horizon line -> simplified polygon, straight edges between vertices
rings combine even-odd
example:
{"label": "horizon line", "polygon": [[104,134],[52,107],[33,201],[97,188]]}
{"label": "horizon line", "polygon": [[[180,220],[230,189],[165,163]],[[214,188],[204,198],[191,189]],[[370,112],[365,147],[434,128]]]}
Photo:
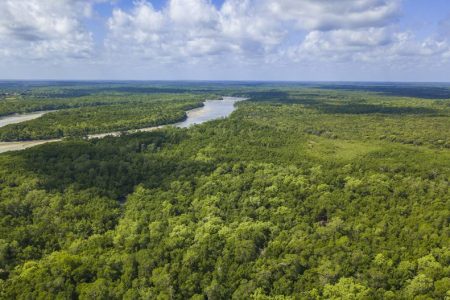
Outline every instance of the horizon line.
{"label": "horizon line", "polygon": [[384,84],[388,83],[392,84],[399,83],[418,84],[422,83],[433,84],[450,84],[450,81],[389,81],[375,80],[371,81],[367,80],[264,80],[250,79],[246,80],[214,79],[4,79],[0,78],[0,82],[194,82],[219,83],[223,82],[232,83],[244,83],[248,82],[257,83],[380,83]]}

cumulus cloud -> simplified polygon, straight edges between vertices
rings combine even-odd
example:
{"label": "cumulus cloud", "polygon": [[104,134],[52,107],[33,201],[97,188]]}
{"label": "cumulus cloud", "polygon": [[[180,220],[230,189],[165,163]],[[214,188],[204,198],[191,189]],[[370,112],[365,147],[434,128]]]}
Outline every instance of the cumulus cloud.
{"label": "cumulus cloud", "polygon": [[296,46],[291,47],[286,51],[286,55],[293,61],[311,61],[348,62],[353,61],[363,63],[383,63],[387,65],[402,61],[408,63],[429,62],[429,59],[439,59],[445,57],[450,50],[450,45],[447,40],[431,37],[421,40],[410,32],[396,32],[389,28],[371,28],[359,30],[348,30],[344,29],[324,32],[318,31],[313,31],[308,34],[302,43]]}
{"label": "cumulus cloud", "polygon": [[324,32],[320,31],[313,31],[308,34],[298,50],[309,55],[330,57],[333,53],[338,55],[347,54],[351,55],[356,52],[364,52],[370,50],[371,48],[383,46],[391,43],[392,39],[388,31],[384,28],[366,28],[368,29],[356,30],[341,29],[337,30]]}
{"label": "cumulus cloud", "polygon": [[299,26],[308,30],[319,30],[323,31],[341,29],[349,29],[384,26],[390,22],[398,16],[400,2],[397,0],[342,0],[338,1],[328,0],[268,0],[268,7],[273,14],[280,19],[292,20]]}
{"label": "cumulus cloud", "polygon": [[33,58],[66,57],[85,57],[89,55],[92,45],[92,35],[81,26],[79,18],[91,14],[91,2],[79,0],[63,0],[53,1],[31,0],[4,0],[0,2],[0,35],[1,53],[5,56],[11,56]]}
{"label": "cumulus cloud", "polygon": [[[447,35],[443,34],[447,25],[447,20],[440,22],[440,31],[425,38],[420,39],[412,32],[399,30],[395,21],[399,14],[400,1],[364,0],[345,0],[338,3],[330,1],[287,1],[282,0],[274,5],[276,11],[290,8],[293,13],[287,15],[286,19],[298,14],[300,26],[309,29],[304,39],[298,44],[287,47],[283,52],[290,60],[298,62],[310,62],[315,61],[344,63],[349,62],[383,65],[388,67],[400,62],[403,66],[409,65],[414,66],[420,64],[439,64],[450,54],[450,42]],[[302,17],[304,10],[297,12],[292,8],[295,6],[309,7],[312,14],[317,18]]]}
{"label": "cumulus cloud", "polygon": [[170,62],[187,59],[195,59],[196,57],[209,58],[220,55],[233,55],[237,57],[247,55],[256,56],[266,53],[280,42],[282,34],[277,23],[267,18],[256,10],[253,2],[246,0],[242,1],[232,0],[226,1],[220,9],[216,8],[209,0],[169,0],[166,6],[160,10],[155,10],[151,3],[146,1],[139,1],[131,11],[115,9],[108,23],[109,35],[105,43],[106,47],[113,52],[126,53],[130,50],[147,58],[152,58]]}
{"label": "cumulus cloud", "polygon": [[[111,53],[126,53],[130,51],[147,59],[153,59],[162,62],[185,61],[195,61],[197,57],[203,60],[231,58],[257,62],[278,61],[289,59],[299,62],[308,59],[326,59],[330,60],[357,59],[366,60],[374,49],[383,48],[395,43],[395,47],[407,46],[396,33],[392,26],[399,15],[400,0],[344,0],[340,1],[318,0],[226,0],[220,8],[215,7],[210,0],[169,0],[161,10],[156,10],[149,1],[140,0],[131,11],[116,8],[108,22],[109,34],[105,44]],[[422,47],[423,52],[428,47]]]}
{"label": "cumulus cloud", "polygon": [[108,21],[109,35],[105,43],[106,47],[113,52],[121,52],[126,53],[130,50],[134,53],[147,58],[164,59],[171,60],[175,58],[184,56],[188,57],[194,54],[190,50],[197,45],[202,45],[198,54],[212,54],[216,47],[216,41],[212,38],[215,24],[213,15],[214,11],[205,1],[173,1],[162,11],[155,10],[150,2],[143,1],[139,1],[131,11],[127,12],[121,9],[115,9],[112,16]]}
{"label": "cumulus cloud", "polygon": [[185,25],[193,25],[214,26],[216,20],[218,16],[217,12],[215,8],[209,1],[205,0],[170,0],[168,6],[167,11],[170,18],[173,22],[178,24]]}
{"label": "cumulus cloud", "polygon": [[[298,65],[319,62],[326,64],[345,63],[386,65],[398,62],[413,64],[439,63],[450,59],[450,18],[441,21],[435,33],[424,38],[418,37],[412,32],[400,28],[397,22],[401,15],[402,0],[226,0],[219,6],[213,4],[211,0],[166,0],[161,8],[155,8],[150,0],[134,0],[131,7],[123,8],[120,1],[104,0],[0,0],[0,58],[11,57],[48,59],[82,57],[107,65],[125,64],[142,66],[174,66],[198,64],[221,65],[285,66],[294,63]],[[92,34],[84,25],[84,21],[96,16],[95,5],[99,2],[111,2],[113,9],[111,15],[105,16],[104,33],[101,40],[95,40]]]}

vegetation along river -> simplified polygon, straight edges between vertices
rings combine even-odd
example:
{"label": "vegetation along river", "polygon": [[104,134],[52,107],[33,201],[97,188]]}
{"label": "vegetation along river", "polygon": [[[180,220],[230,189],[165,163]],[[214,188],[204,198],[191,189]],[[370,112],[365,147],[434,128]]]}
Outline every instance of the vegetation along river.
{"label": "vegetation along river", "polygon": [[[206,100],[203,107],[197,108],[186,112],[187,116],[185,121],[170,125],[182,128],[186,128],[194,125],[221,118],[228,117],[235,109],[235,103],[241,101],[246,100],[245,98],[229,97],[223,97],[223,100]],[[38,140],[28,141],[6,142],[0,142],[0,153],[11,151],[23,150],[38,145],[53,142],[61,141],[61,139],[53,139],[49,140]],[[17,114],[0,118],[0,127],[2,127],[10,124],[14,124],[31,120],[41,117],[49,111],[41,111],[25,114]],[[102,138],[108,136],[119,136],[123,132],[112,132],[106,133],[89,135],[88,138]],[[129,133],[153,131],[168,125],[164,126],[151,127],[128,131]]]}

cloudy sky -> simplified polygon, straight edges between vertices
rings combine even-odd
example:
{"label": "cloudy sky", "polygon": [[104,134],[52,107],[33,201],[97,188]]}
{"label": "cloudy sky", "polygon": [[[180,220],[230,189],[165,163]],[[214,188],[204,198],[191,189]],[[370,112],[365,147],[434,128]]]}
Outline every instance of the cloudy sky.
{"label": "cloudy sky", "polygon": [[450,81],[450,0],[134,0],[0,0],[0,79],[61,79],[216,80],[383,81]]}

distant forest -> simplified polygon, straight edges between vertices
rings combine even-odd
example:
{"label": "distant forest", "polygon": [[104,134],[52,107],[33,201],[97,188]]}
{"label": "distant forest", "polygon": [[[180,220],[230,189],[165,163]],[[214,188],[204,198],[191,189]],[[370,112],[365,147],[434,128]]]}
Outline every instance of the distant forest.
{"label": "distant forest", "polygon": [[[0,299],[244,299],[273,300],[302,299],[450,299],[450,87],[443,84],[257,83],[233,82],[164,83],[102,82],[95,83],[1,82],[0,115],[51,109],[59,110],[35,120],[0,128],[0,140],[16,140],[64,137],[62,142],[43,145],[20,151],[0,154]],[[229,117],[184,129],[170,127],[155,131],[89,140],[84,138],[87,133],[170,123],[184,118],[187,109],[201,105],[202,100],[225,95],[248,97]]]}

